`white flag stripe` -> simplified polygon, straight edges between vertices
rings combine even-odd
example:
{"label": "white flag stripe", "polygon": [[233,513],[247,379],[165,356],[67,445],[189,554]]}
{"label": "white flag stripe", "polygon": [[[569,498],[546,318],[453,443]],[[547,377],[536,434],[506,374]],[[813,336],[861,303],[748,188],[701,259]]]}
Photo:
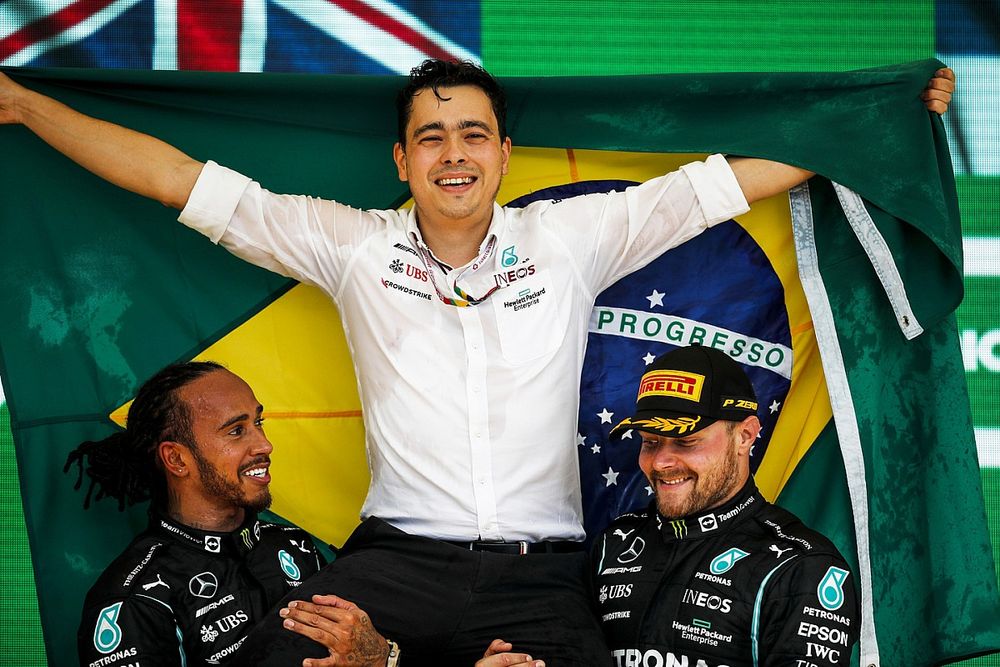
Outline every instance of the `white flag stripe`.
{"label": "white flag stripe", "polygon": [[665,313],[658,313],[597,305],[592,312],[588,332],[681,346],[693,344],[703,344],[727,352],[737,361],[747,365],[765,369],[791,380],[792,368],[792,350],[781,343],[774,343],[710,324]]}
{"label": "white flag stripe", "polygon": [[[976,175],[1000,175],[1000,124],[997,120],[997,101],[1000,97],[1000,58],[990,55],[973,55],[943,54],[940,58],[954,70],[959,83],[950,109],[943,117],[948,130],[948,140],[956,173],[970,173]],[[967,165],[964,161],[955,138],[961,135],[965,137],[965,146],[969,152]],[[961,132],[956,131],[955,123],[961,124]]]}
{"label": "white flag stripe", "polygon": [[963,237],[964,263],[964,275],[971,277],[1000,277],[1000,237],[967,237]]}
{"label": "white flag stripe", "polygon": [[975,436],[977,445],[979,464],[981,468],[1000,468],[1000,428],[975,428]]}
{"label": "white flag stripe", "polygon": [[12,54],[0,63],[7,66],[22,66],[51,50],[87,38],[123,12],[138,4],[141,0],[118,0],[74,26],[48,39],[36,42],[18,52]]}
{"label": "white flag stripe", "polygon": [[421,62],[429,56],[414,48],[402,43],[392,35],[377,28],[346,11],[323,0],[274,0],[276,4],[282,7],[294,15],[310,23],[325,33],[396,73],[403,75],[408,74],[410,69]]}
{"label": "white flag stripe", "polygon": [[411,14],[400,7],[385,0],[361,0],[366,4],[418,32],[427,39],[436,43],[443,49],[457,58],[480,63],[480,59],[474,54],[458,44],[453,42],[443,34],[439,33],[425,23],[418,17]]}
{"label": "white flag stripe", "polygon": [[177,13],[176,0],[154,0],[154,39],[152,61],[152,69],[157,70],[176,70],[178,61],[177,46]]}
{"label": "white flag stripe", "polygon": [[267,16],[265,0],[243,0],[243,7],[240,51],[240,72],[262,72],[264,67],[267,35]]}
{"label": "white flag stripe", "polygon": [[4,38],[39,19],[61,10],[79,0],[36,0],[32,2],[23,2],[15,1],[0,3],[0,39]]}

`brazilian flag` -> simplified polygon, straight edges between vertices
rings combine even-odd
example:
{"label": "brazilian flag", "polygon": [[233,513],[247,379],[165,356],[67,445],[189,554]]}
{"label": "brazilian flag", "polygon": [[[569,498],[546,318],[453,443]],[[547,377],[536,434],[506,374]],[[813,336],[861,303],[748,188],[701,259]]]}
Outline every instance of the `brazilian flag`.
{"label": "brazilian flag", "polygon": [[[832,538],[851,561],[864,607],[859,663],[922,665],[1000,649],[1000,605],[987,532],[954,313],[961,298],[961,236],[952,174],[940,120],[926,113],[918,94],[939,63],[926,61],[898,67],[836,74],[764,74],[512,79],[505,81],[510,101],[509,129],[516,147],[499,199],[513,204],[623,187],[671,169],[692,157],[716,151],[781,160],[822,174],[788,194],[757,204],[751,213],[712,229],[600,294],[592,319],[582,389],[578,443],[588,532],[598,532],[615,514],[646,503],[648,491],[635,466],[636,444],[607,442],[614,415],[627,412],[646,361],[674,346],[696,342],[723,348],[743,363],[759,392],[764,432],[751,458],[763,492]],[[119,513],[114,502],[99,502],[86,511],[62,463],[77,443],[113,432],[141,381],[169,362],[194,358],[221,360],[252,385],[264,406],[273,443],[274,512],[337,544],[356,526],[367,480],[359,402],[338,315],[321,293],[243,263],[173,220],[177,213],[104,183],[49,149],[23,127],[3,127],[0,190],[0,365],[16,442],[24,508],[49,659],[52,664],[74,663],[73,628],[85,593],[99,573],[145,523],[144,507]],[[390,160],[395,124],[392,100],[400,81],[392,78],[20,70],[12,73],[28,85],[90,114],[153,134],[201,160],[212,159],[253,176],[272,191],[312,193],[362,207],[403,206],[408,196]]]}

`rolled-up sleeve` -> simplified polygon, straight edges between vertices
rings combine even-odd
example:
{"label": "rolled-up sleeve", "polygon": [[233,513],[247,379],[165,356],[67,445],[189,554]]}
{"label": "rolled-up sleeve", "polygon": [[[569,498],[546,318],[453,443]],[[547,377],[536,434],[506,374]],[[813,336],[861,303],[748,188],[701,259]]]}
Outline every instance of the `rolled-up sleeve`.
{"label": "rolled-up sleeve", "polygon": [[227,229],[246,188],[252,181],[247,177],[212,161],[205,164],[185,207],[181,212],[178,220],[187,226],[205,235],[214,243],[218,243]]}

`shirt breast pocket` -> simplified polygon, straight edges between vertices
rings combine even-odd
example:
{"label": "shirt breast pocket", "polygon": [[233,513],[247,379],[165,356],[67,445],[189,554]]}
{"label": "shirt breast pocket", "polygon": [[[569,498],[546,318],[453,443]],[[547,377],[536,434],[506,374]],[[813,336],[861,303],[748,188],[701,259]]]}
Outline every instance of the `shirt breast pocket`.
{"label": "shirt breast pocket", "polygon": [[516,364],[537,360],[551,354],[563,343],[567,330],[569,315],[568,295],[556,295],[549,270],[538,270],[528,273],[534,266],[525,269],[525,277],[517,277],[491,298],[495,311],[502,353],[506,361]]}

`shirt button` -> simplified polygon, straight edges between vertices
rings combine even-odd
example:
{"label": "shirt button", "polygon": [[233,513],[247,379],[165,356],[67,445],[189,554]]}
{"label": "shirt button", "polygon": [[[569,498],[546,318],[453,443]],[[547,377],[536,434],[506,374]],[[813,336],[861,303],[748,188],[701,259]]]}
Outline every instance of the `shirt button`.
{"label": "shirt button", "polygon": [[477,385],[473,387],[473,393],[478,394],[479,394],[481,390],[479,386]]}

